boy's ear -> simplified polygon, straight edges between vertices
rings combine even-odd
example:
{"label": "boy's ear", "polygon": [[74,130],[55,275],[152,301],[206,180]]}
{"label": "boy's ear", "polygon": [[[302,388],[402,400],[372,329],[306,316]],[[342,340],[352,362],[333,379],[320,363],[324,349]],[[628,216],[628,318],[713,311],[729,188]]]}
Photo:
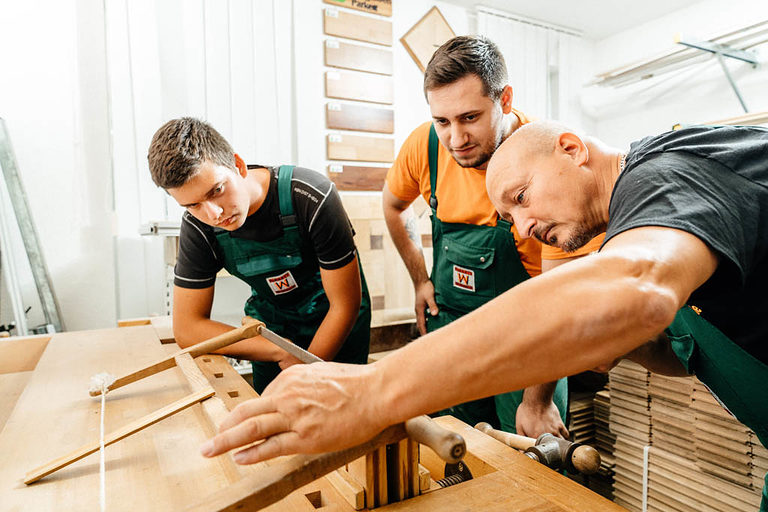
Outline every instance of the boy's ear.
{"label": "boy's ear", "polygon": [[242,177],[246,177],[247,173],[247,166],[242,158],[236,153],[234,154],[236,166],[239,172]]}

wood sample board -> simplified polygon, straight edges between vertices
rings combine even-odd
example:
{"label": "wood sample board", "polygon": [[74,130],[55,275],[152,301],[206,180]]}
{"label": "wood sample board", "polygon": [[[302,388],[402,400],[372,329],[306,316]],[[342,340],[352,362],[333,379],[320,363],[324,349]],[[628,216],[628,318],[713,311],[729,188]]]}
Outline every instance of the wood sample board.
{"label": "wood sample board", "polygon": [[334,129],[352,130],[392,134],[394,131],[394,114],[393,109],[373,107],[357,104],[334,102],[329,102],[326,106],[326,122],[327,128]]}
{"label": "wood sample board", "polygon": [[366,73],[347,72],[327,71],[325,78],[326,96],[330,98],[346,99],[385,104],[393,104],[393,85],[391,77]]}
{"label": "wood sample board", "polygon": [[414,60],[422,72],[424,72],[429,61],[437,48],[447,41],[455,36],[455,34],[437,7],[432,7],[400,40],[405,48]]}
{"label": "wood sample board", "polygon": [[391,50],[375,48],[356,44],[351,44],[333,40],[327,40],[325,44],[325,49],[324,53],[326,66],[349,69],[368,72],[377,74],[392,75],[393,65],[393,60]]}
{"label": "wood sample board", "polygon": [[339,190],[348,191],[381,191],[389,168],[384,167],[359,166],[332,164],[328,166],[328,176],[336,185]]}
{"label": "wood sample board", "polygon": [[392,0],[323,0],[327,4],[354,9],[374,14],[377,14],[385,16],[391,16],[392,12]]}
{"label": "wood sample board", "polygon": [[392,22],[384,19],[355,14],[335,8],[329,7],[324,10],[324,34],[387,46],[392,46]]}
{"label": "wood sample board", "polygon": [[329,160],[344,160],[359,161],[382,162],[391,162],[394,158],[394,140],[390,138],[374,137],[351,135],[331,134],[327,136],[327,154]]}

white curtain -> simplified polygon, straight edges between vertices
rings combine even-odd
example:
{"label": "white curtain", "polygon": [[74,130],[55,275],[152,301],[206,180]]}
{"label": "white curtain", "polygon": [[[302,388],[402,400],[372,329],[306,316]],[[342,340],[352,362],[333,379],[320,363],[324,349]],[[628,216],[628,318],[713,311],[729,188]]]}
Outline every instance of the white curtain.
{"label": "white curtain", "polygon": [[575,127],[581,126],[581,111],[579,107],[578,96],[583,80],[582,74],[583,41],[577,32],[550,26],[491,9],[478,7],[478,33],[487,37],[498,45],[505,59],[509,75],[509,82],[514,91],[513,106],[530,117],[556,119]]}

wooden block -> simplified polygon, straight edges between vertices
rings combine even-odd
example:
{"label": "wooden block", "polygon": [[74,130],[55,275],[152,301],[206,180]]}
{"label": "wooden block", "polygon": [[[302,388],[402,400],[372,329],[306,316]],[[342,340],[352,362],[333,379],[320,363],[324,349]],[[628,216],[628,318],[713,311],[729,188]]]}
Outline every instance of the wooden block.
{"label": "wooden block", "polygon": [[455,34],[437,7],[432,7],[400,40],[405,48],[414,60],[423,73],[429,61],[437,48],[447,41],[455,36]]}
{"label": "wooden block", "polygon": [[392,162],[394,158],[394,140],[390,138],[385,138],[347,135],[329,134],[327,137],[327,154],[329,160],[345,160],[360,161],[383,162]]}
{"label": "wooden block", "polygon": [[392,16],[392,0],[324,0],[325,3],[329,4],[358,10],[374,14],[378,14],[384,16]]}
{"label": "wooden block", "polygon": [[363,16],[335,8],[327,7],[324,13],[324,34],[336,36],[388,46],[392,46],[392,23],[388,20],[366,16]]}
{"label": "wooden block", "polygon": [[376,108],[355,104],[332,102],[326,104],[326,128],[335,129],[354,130],[390,134],[394,132],[394,115],[392,109],[384,108]]}
{"label": "wooden block", "polygon": [[170,344],[175,343],[175,337],[173,332],[172,317],[169,316],[150,317],[150,322],[154,329],[159,339],[162,344]]}
{"label": "wooden block", "polygon": [[385,75],[392,75],[393,64],[392,53],[390,49],[383,49],[354,44],[345,43],[334,40],[327,40],[325,44],[325,65],[327,66],[362,71]]}
{"label": "wooden block", "polygon": [[422,493],[430,488],[431,475],[429,471],[423,466],[419,463],[418,470],[418,482],[419,492]]}
{"label": "wooden block", "polygon": [[355,510],[362,510],[365,506],[365,490],[357,481],[350,476],[346,469],[340,469],[327,474],[326,478],[334,487]]}
{"label": "wooden block", "polygon": [[348,191],[381,191],[389,168],[385,167],[357,166],[349,165],[332,164],[328,166],[328,175],[330,180],[334,182],[339,190]]}
{"label": "wooden block", "polygon": [[368,73],[327,71],[325,77],[326,97],[333,98],[366,101],[376,103],[393,104],[393,84],[392,77]]}
{"label": "wooden block", "polygon": [[149,325],[151,322],[150,318],[134,318],[132,319],[118,319],[117,323],[118,327],[127,327],[138,326]]}
{"label": "wooden block", "polygon": [[0,374],[24,372],[34,370],[43,353],[44,352],[51,337],[50,335],[39,335],[41,336],[17,337],[3,338],[0,342]]}

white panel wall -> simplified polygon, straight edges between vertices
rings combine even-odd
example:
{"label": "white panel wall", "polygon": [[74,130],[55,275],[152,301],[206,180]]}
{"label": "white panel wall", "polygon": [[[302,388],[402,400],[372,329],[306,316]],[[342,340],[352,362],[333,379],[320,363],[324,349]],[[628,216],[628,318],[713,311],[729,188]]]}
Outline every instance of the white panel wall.
{"label": "white panel wall", "polygon": [[[595,119],[595,134],[607,142],[619,146],[627,146],[631,141],[644,136],[669,130],[676,123],[690,124],[715,120],[744,114],[717,61],[713,58],[706,64],[666,75],[663,79],[617,90],[605,89],[588,90],[584,97],[585,108]],[[678,33],[695,38],[704,39],[768,19],[768,2],[761,0],[734,0],[725,5],[718,0],[706,0],[595,43],[594,72],[602,72],[674,49],[673,36]],[[751,111],[768,111],[768,69],[765,65],[768,46],[763,44],[758,50],[763,64],[754,70],[748,64],[728,59],[728,65]]]}

